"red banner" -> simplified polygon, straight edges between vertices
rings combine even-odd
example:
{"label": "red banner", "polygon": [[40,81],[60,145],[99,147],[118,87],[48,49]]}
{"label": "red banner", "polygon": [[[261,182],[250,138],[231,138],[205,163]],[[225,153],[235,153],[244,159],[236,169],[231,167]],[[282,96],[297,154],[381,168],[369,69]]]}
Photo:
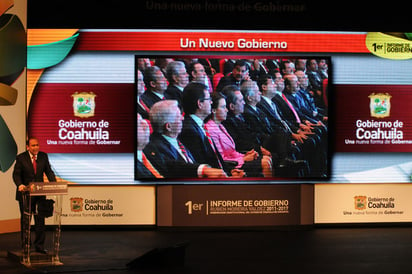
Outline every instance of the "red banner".
{"label": "red banner", "polygon": [[128,153],[134,152],[134,138],[135,134],[134,127],[136,116],[134,108],[134,84],[45,84],[38,84],[31,101],[28,118],[29,134],[38,138],[42,150],[51,153]]}
{"label": "red banner", "polygon": [[336,113],[336,152],[412,152],[412,114],[410,110],[410,103],[412,100],[412,86],[408,85],[335,85]]}
{"label": "red banner", "polygon": [[325,53],[332,52],[369,53],[365,43],[366,34],[340,33],[305,33],[291,32],[287,33],[279,32],[231,32],[227,31],[219,32],[194,32],[172,31],[115,31],[89,32],[81,32],[76,50],[107,51],[243,51],[247,52],[251,51],[256,52],[306,52],[310,53],[319,52]]}

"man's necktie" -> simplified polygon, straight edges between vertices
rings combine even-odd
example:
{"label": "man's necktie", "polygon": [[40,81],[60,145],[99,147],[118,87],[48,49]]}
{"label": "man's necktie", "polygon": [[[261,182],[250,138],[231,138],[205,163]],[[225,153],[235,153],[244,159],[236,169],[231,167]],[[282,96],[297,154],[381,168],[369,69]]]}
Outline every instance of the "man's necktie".
{"label": "man's necktie", "polygon": [[223,168],[223,166],[217,154],[217,151],[216,150],[212,139],[205,124],[203,124],[203,128],[204,130],[209,143],[213,150],[215,154],[218,161],[219,166],[222,170]]}
{"label": "man's necktie", "polygon": [[276,119],[281,120],[281,118],[277,110],[277,108],[274,102],[271,102],[271,107],[274,113],[275,113],[275,117]]}
{"label": "man's necktie", "polygon": [[293,106],[290,102],[283,93],[282,96],[285,101],[288,105],[289,107],[292,111],[296,119],[297,124],[298,123],[301,123],[301,121],[298,115]]}
{"label": "man's necktie", "polygon": [[283,126],[287,131],[292,132],[290,128],[286,122],[282,119],[277,110],[277,108],[274,102],[271,103],[272,107],[272,108],[275,114],[275,118],[279,120]]}
{"label": "man's necktie", "polygon": [[140,97],[138,102],[139,104],[140,105],[144,108],[147,113],[149,113],[150,109],[148,107]]}
{"label": "man's necktie", "polygon": [[32,158],[32,162],[35,175],[37,172],[37,168],[36,155],[33,155]]}
{"label": "man's necktie", "polygon": [[240,114],[235,117],[238,119],[243,123],[245,122],[245,120],[241,114]]}
{"label": "man's necktie", "polygon": [[262,64],[261,65],[262,70],[263,69],[265,74],[269,73],[268,72],[268,69],[266,65]]}
{"label": "man's necktie", "polygon": [[213,146],[213,141],[210,135],[210,133],[209,133],[207,128],[205,124],[203,124],[203,128],[205,132],[206,138],[207,136],[208,141],[212,147],[212,148],[215,152],[214,144]]}
{"label": "man's necktie", "polygon": [[146,157],[144,153],[142,153],[142,162],[145,167],[157,178],[164,178],[155,168]]}
{"label": "man's necktie", "polygon": [[178,143],[179,147],[185,158],[185,161],[188,163],[192,163],[192,161],[189,156],[185,148],[182,143],[178,140]]}

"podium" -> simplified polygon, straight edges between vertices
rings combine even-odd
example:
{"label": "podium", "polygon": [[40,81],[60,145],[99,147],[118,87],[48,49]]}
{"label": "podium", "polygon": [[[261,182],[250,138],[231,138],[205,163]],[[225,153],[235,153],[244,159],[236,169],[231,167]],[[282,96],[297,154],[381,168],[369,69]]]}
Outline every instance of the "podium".
{"label": "podium", "polygon": [[[33,265],[60,265],[64,264],[60,261],[59,254],[60,249],[61,229],[62,201],[62,195],[67,195],[68,191],[67,183],[63,182],[49,182],[45,183],[41,182],[34,182],[29,184],[28,189],[23,195],[24,214],[23,235],[23,249],[21,259],[22,264],[29,267]],[[34,256],[31,252],[31,218],[32,214],[38,214],[38,212],[32,212],[31,200],[36,196],[47,196],[47,199],[51,199],[54,200],[53,215],[51,216],[54,228],[52,243],[52,249],[49,254],[43,254]]]}

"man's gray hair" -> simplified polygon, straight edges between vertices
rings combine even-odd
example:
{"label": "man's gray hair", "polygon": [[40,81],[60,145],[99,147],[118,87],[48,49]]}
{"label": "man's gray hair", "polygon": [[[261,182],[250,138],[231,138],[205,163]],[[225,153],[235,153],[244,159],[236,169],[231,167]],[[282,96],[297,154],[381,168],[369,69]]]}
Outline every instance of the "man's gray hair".
{"label": "man's gray hair", "polygon": [[156,102],[151,108],[149,113],[149,117],[153,130],[153,132],[159,133],[163,133],[165,128],[164,125],[167,123],[173,122],[175,117],[174,118],[175,113],[173,110],[174,106],[178,107],[178,102],[175,100],[163,100]]}
{"label": "man's gray hair", "polygon": [[254,86],[257,86],[257,84],[256,82],[252,80],[248,80],[248,81],[243,82],[241,86],[240,85],[240,90],[246,103],[249,103],[248,96],[252,96],[255,95],[255,91],[253,89]]}
{"label": "man's gray hair", "polygon": [[166,77],[170,84],[175,82],[173,78],[174,75],[178,75],[181,68],[185,68],[185,64],[181,61],[173,61],[169,63],[166,68]]}

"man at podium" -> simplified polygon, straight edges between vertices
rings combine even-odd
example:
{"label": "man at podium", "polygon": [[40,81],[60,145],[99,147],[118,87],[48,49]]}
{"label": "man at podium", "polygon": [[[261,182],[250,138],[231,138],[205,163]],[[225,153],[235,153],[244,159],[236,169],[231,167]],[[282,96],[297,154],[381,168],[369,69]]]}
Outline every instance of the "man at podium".
{"label": "man at podium", "polygon": [[[26,187],[32,182],[43,182],[44,173],[50,182],[55,182],[56,180],[55,175],[51,168],[47,153],[39,151],[39,143],[37,139],[33,137],[29,137],[26,144],[27,151],[17,155],[13,173],[13,180],[17,188],[16,191],[16,199],[19,203],[21,218],[20,217],[21,225],[21,237],[22,245],[24,245],[24,215],[23,192],[27,190]],[[45,237],[45,218],[36,214],[34,215],[35,227],[35,239],[34,243],[36,252],[45,254],[48,252],[44,249]],[[37,196],[31,198],[31,212],[35,212],[36,204],[40,200],[44,200],[46,196]]]}

